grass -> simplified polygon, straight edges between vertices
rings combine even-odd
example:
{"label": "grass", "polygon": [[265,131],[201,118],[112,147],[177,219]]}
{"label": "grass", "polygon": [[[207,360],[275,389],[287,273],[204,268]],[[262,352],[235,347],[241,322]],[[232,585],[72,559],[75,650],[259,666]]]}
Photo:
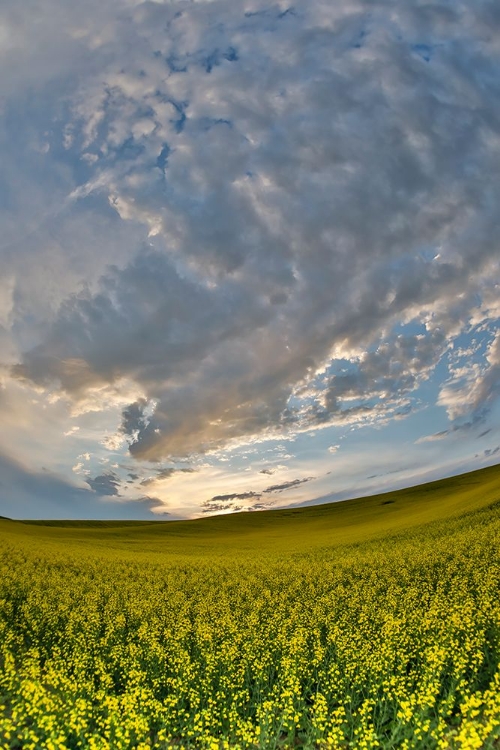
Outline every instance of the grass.
{"label": "grass", "polygon": [[191,748],[421,748],[500,748],[500,465],[405,490],[335,504],[171,522],[0,521],[0,747],[11,750]]}

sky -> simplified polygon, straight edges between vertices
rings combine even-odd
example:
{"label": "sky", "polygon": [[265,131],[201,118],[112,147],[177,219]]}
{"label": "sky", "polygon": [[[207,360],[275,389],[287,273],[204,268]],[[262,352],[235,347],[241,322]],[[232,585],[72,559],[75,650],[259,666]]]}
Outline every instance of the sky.
{"label": "sky", "polygon": [[500,459],[500,10],[497,0],[378,0],[297,0],[146,0],[2,0],[0,16],[0,514],[15,518],[90,518],[175,519],[324,502],[383,491],[497,463]]}

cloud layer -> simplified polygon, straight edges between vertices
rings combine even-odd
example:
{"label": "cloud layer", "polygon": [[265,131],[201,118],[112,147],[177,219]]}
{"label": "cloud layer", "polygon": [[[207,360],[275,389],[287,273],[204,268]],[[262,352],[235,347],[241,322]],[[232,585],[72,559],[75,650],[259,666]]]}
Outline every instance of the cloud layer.
{"label": "cloud layer", "polygon": [[[0,61],[16,74],[0,81],[3,120],[0,144],[6,167],[0,190],[7,237],[0,251],[7,272],[0,290],[0,335],[6,339],[6,382],[17,381],[68,403],[74,415],[111,410],[121,412],[107,446],[127,446],[135,461],[176,462],[254,441],[331,427],[389,424],[419,411],[427,398],[448,413],[447,432],[484,421],[499,392],[499,314],[500,90],[500,15],[493,2],[327,2],[312,0],[292,5],[255,0],[243,5],[226,0],[156,3],[125,0],[86,4],[85,11],[58,0],[34,4],[37,23],[8,0],[0,12]],[[120,494],[120,477],[96,470],[86,484],[106,497]],[[56,36],[50,18],[60,19]]]}

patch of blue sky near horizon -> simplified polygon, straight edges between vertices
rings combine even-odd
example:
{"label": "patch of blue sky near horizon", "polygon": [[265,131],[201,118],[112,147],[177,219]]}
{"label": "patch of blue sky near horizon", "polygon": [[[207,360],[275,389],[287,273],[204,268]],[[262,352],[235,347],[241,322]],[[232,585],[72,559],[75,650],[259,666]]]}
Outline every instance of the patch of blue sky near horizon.
{"label": "patch of blue sky near horizon", "polygon": [[[439,2],[430,6],[389,0],[376,6],[359,0],[336,5],[320,0],[296,3],[252,1],[243,7],[228,1],[151,3],[140,0],[89,0],[83,7],[58,0],[31,0],[28,14],[11,0],[0,8],[0,70],[0,159],[0,245],[1,455],[30,489],[38,513],[56,514],[49,498],[21,475],[50,475],[69,488],[82,517],[136,513],[169,518],[300,504],[327,497],[340,498],[496,461],[500,359],[498,218],[500,150],[499,13],[494,2]],[[16,486],[0,488],[0,514],[16,493]]]}

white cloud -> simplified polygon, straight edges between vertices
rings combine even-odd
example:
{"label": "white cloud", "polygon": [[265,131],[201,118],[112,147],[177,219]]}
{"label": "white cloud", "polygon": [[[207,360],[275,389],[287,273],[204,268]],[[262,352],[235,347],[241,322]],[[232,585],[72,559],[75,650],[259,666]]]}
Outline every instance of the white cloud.
{"label": "white cloud", "polygon": [[497,398],[500,392],[500,332],[497,332],[487,348],[484,364],[474,363],[455,370],[451,379],[441,389],[438,403],[446,408],[449,418],[453,420],[471,415],[477,416]]}
{"label": "white cloud", "polygon": [[121,449],[125,443],[125,439],[123,435],[119,434],[113,435],[107,435],[100,441],[103,446],[108,450],[113,451],[117,451]]}
{"label": "white cloud", "polygon": [[12,275],[0,279],[0,325],[6,328],[10,327],[10,318],[14,304],[14,298],[15,280]]}
{"label": "white cloud", "polygon": [[416,444],[420,444],[429,442],[433,442],[445,439],[450,433],[449,430],[444,430],[439,432],[432,434],[420,437],[415,442]]}

